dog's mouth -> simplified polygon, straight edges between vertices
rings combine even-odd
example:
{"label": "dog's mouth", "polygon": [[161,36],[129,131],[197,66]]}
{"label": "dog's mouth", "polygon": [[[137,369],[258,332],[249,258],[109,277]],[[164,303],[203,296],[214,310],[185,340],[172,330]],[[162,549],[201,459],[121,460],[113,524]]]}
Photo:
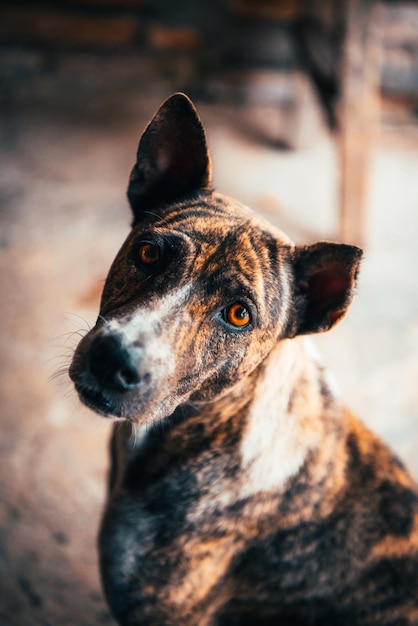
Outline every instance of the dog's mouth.
{"label": "dog's mouth", "polygon": [[85,405],[101,415],[107,417],[113,416],[114,417],[121,417],[120,411],[114,403],[104,396],[104,394],[98,391],[77,383],[76,382],[75,386],[81,400]]}

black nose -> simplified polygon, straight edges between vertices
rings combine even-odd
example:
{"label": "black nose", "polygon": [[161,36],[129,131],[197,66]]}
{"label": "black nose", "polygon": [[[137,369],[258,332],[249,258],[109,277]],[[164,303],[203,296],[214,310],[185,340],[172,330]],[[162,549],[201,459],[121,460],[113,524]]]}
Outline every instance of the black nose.
{"label": "black nose", "polygon": [[123,346],[120,339],[112,335],[100,336],[95,339],[92,344],[89,353],[89,371],[95,378],[101,390],[111,390],[120,392],[124,392],[136,388],[141,382],[141,378],[139,370],[140,362],[140,351],[136,349],[128,349]]}

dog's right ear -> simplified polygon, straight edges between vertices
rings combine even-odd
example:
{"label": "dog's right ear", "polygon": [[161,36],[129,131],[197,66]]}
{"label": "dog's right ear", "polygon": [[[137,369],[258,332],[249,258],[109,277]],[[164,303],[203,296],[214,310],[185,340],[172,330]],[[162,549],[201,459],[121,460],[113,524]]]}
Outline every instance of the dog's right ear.
{"label": "dog's right ear", "polygon": [[211,180],[211,162],[204,129],[193,104],[188,97],[181,93],[176,93],[165,101],[150,122],[140,140],[137,155],[137,160],[131,173],[128,189],[128,197],[134,216],[134,224],[140,221],[142,212],[153,210],[200,190],[208,190]]}

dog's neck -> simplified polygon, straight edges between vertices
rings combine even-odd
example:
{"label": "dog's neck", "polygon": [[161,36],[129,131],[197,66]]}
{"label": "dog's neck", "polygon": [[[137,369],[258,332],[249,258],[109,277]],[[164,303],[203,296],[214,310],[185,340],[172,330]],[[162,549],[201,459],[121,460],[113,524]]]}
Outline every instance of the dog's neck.
{"label": "dog's neck", "polygon": [[181,405],[163,426],[158,425],[152,430],[142,428],[134,433],[132,454],[136,456],[135,448],[139,454],[150,433],[156,445],[155,451],[166,459],[174,456],[180,459],[193,455],[200,446],[197,441],[204,440],[203,451],[219,449],[225,459],[230,455],[229,467],[234,467],[237,462],[240,468],[239,479],[233,489],[237,498],[245,498],[259,492],[280,492],[292,478],[305,466],[310,458],[321,455],[324,468],[335,453],[333,437],[336,431],[335,427],[328,428],[331,421],[340,420],[342,413],[339,401],[332,392],[324,369],[308,348],[304,339],[280,341],[255,371],[218,400],[188,407]]}
{"label": "dog's neck", "polygon": [[321,364],[313,359],[306,345],[306,340],[286,340],[279,343],[267,358],[259,372],[255,372],[256,378],[254,393],[249,406],[246,425],[243,432],[240,449],[245,479],[242,489],[245,496],[263,489],[267,491],[281,489],[292,476],[297,474],[307,459],[310,453],[316,451],[324,440],[327,416],[332,405],[336,414],[335,406],[339,401],[332,392]]}

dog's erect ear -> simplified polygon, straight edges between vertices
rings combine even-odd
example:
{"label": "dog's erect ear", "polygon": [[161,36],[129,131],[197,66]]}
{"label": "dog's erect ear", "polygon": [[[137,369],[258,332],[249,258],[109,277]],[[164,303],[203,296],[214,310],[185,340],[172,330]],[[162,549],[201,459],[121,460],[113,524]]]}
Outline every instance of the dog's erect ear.
{"label": "dog's erect ear", "polygon": [[179,199],[195,191],[208,189],[211,181],[211,163],[204,129],[193,104],[188,97],[181,93],[176,93],[164,102],[147,127],[139,142],[136,162],[131,173],[128,189],[128,196],[134,215],[134,223],[140,219],[142,211],[148,211]]}
{"label": "dog's erect ear", "polygon": [[347,312],[354,295],[359,267],[362,256],[362,250],[354,246],[325,242],[320,242],[310,246],[297,246],[294,250],[293,266],[294,272],[294,309],[291,322],[290,336],[326,331],[335,325]]}

